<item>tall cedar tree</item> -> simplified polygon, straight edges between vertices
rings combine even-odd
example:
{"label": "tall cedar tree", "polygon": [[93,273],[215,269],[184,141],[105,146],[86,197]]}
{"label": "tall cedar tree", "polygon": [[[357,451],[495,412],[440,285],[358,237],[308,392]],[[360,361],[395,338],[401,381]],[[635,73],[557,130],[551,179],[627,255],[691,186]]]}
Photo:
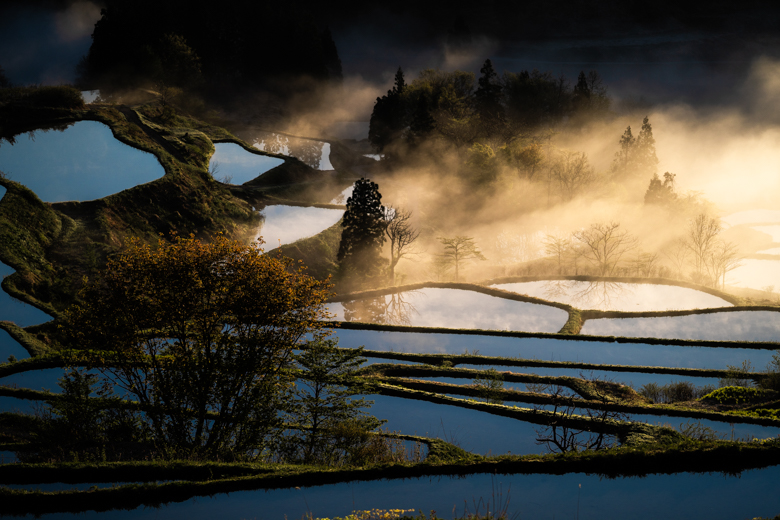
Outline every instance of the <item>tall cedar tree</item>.
{"label": "tall cedar tree", "polygon": [[481,124],[483,131],[489,135],[496,134],[505,122],[504,109],[502,103],[502,87],[497,74],[494,69],[491,60],[487,58],[480,71],[482,75],[478,81],[479,86],[475,93],[475,98],[476,110],[480,118]]}
{"label": "tall cedar tree", "polygon": [[377,99],[371,117],[369,127],[369,140],[379,152],[383,152],[385,147],[400,137],[407,124],[407,112],[405,102],[406,85],[402,69],[398,67],[393,88],[384,96]]}
{"label": "tall cedar tree", "polygon": [[343,229],[337,258],[339,262],[339,278],[344,281],[351,277],[353,283],[360,285],[380,276],[383,270],[383,261],[381,257],[381,250],[385,240],[385,228],[386,224],[384,219],[385,209],[381,204],[381,195],[378,190],[378,185],[365,178],[362,178],[355,182],[352,196],[347,199],[347,209],[342,220]]}

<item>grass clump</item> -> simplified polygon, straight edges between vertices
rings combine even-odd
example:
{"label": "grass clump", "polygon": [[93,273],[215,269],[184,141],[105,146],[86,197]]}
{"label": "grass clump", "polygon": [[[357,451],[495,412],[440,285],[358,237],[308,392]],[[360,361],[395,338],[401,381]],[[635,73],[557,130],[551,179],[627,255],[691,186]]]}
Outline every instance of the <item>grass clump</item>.
{"label": "grass clump", "polygon": [[777,392],[770,390],[737,386],[728,386],[713,391],[700,398],[701,401],[727,405],[737,405],[746,403],[763,401],[776,396]]}

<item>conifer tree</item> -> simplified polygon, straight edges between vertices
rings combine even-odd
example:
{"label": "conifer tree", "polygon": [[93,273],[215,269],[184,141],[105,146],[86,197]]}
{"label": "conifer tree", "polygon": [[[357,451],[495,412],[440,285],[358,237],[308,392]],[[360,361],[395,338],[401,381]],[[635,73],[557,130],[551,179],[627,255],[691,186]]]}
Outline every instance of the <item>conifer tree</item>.
{"label": "conifer tree", "polygon": [[482,75],[478,81],[479,86],[474,95],[475,99],[476,110],[479,116],[483,130],[487,135],[491,135],[497,132],[505,123],[505,119],[504,108],[502,102],[502,88],[498,76],[493,67],[491,60],[487,59],[480,70]]}
{"label": "conifer tree", "polygon": [[352,196],[347,199],[347,209],[342,220],[342,234],[337,257],[339,264],[339,278],[344,282],[351,278],[351,282],[360,285],[380,276],[383,270],[383,261],[381,257],[381,249],[385,239],[385,222],[384,217],[385,209],[381,204],[381,195],[376,184],[364,177],[355,182]]}
{"label": "conifer tree", "polygon": [[407,124],[407,115],[405,94],[406,85],[402,69],[400,67],[396,73],[393,88],[384,96],[376,100],[369,124],[369,140],[379,152],[383,152],[385,147],[400,137]]}

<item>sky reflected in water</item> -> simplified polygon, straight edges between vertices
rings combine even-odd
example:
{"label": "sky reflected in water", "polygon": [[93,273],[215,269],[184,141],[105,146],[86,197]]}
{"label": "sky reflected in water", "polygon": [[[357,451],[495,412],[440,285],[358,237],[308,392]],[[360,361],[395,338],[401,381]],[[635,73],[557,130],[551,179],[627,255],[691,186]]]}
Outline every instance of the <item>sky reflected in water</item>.
{"label": "sky reflected in water", "polygon": [[271,169],[284,163],[283,159],[255,154],[249,152],[239,145],[234,143],[214,143],[215,151],[210,160],[210,169],[217,180],[230,184],[241,185],[256,178]]}
{"label": "sky reflected in water", "polygon": [[163,176],[165,172],[155,156],[129,146],[115,139],[109,127],[102,123],[91,121],[78,121],[63,131],[51,130],[36,130],[31,138],[24,134],[17,136],[15,144],[3,143],[0,147],[0,168],[11,179],[21,183],[33,191],[44,201],[53,202],[76,200],[80,201],[98,199],[138,185],[150,182]]}
{"label": "sky reflected in water", "polygon": [[730,307],[732,304],[718,297],[692,289],[670,285],[624,283],[618,282],[593,282],[569,280],[548,280],[530,282],[499,284],[491,286],[496,288],[571,305],[577,308],[634,312],[650,311],[683,310],[699,308]]}
{"label": "sky reflected in water", "polygon": [[605,336],[646,337],[677,339],[693,339],[721,341],[741,341],[780,342],[780,312],[764,311],[738,311],[695,315],[641,318],[607,318],[587,320],[581,329],[581,334]]}
{"label": "sky reflected in water", "polygon": [[327,304],[328,311],[336,315],[335,320],[398,324],[416,326],[508,330],[538,332],[557,332],[567,321],[568,313],[564,310],[549,306],[515,301],[463,289],[426,288],[368,299]]}

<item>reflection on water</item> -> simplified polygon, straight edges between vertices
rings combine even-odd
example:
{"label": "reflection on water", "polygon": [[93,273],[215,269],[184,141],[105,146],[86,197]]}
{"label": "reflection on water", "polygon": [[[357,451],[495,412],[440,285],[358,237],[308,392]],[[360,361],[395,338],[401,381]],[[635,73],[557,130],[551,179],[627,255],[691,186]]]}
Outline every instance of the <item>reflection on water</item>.
{"label": "reflection on water", "polygon": [[780,260],[750,259],[740,260],[740,266],[727,273],[726,284],[739,287],[746,287],[763,291],[766,286],[774,285],[775,289],[780,289]]}
{"label": "reflection on water", "polygon": [[[196,498],[163,506],[163,516],[193,520],[220,518],[262,518],[273,519],[313,517],[343,517],[355,510],[410,508],[414,510],[463,513],[464,500],[470,505],[479,500],[492,501],[499,489],[511,498],[507,514],[531,519],[574,518],[628,518],[641,520],[706,518],[710,520],[728,520],[759,517],[773,517],[780,509],[780,496],[777,492],[777,483],[780,479],[780,465],[767,468],[747,471],[738,476],[728,476],[718,473],[702,474],[684,473],[633,478],[608,479],[601,476],[572,473],[562,475],[522,474],[511,475],[477,474],[460,477],[423,477],[418,479],[363,481],[288,489],[245,491]],[[80,518],[141,519],[157,519],[162,511],[154,508],[139,508],[131,511],[114,511],[107,513],[82,512]]]}
{"label": "reflection on water", "polygon": [[324,170],[334,170],[330,160],[330,143],[314,140],[291,137],[285,135],[269,132],[263,132],[253,139],[253,146],[260,150],[271,153],[291,156],[296,158],[313,169]]}
{"label": "reflection on water", "polygon": [[597,364],[660,366],[687,368],[725,369],[729,365],[740,366],[744,360],[750,360],[753,366],[762,369],[771,361],[774,351],[742,348],[697,347],[669,345],[656,345],[555,339],[551,338],[519,338],[492,336],[452,334],[439,334],[404,332],[386,332],[363,330],[335,329],[334,336],[338,337],[340,347],[356,348],[362,345],[370,350],[418,353],[431,353],[462,354],[466,351],[487,356],[498,356],[557,361],[583,362]]}
{"label": "reflection on water", "polygon": [[733,226],[737,225],[755,223],[759,223],[780,222],[780,210],[755,209],[734,213],[724,217],[721,220],[726,223]]}
{"label": "reflection on water", "polygon": [[677,417],[649,415],[629,415],[628,420],[642,422],[657,425],[664,425],[672,427],[681,432],[687,424],[698,424],[704,427],[712,429],[721,438],[747,441],[754,438],[763,439],[773,437],[780,435],[780,428],[772,426],[764,426],[755,424],[739,423],[732,423],[702,419],[690,419],[682,417]]}
{"label": "reflection on water", "polygon": [[343,321],[353,321],[357,322],[402,325],[410,326],[412,322],[412,315],[420,315],[412,302],[407,300],[417,291],[407,291],[409,292],[398,293],[372,298],[343,302]]}
{"label": "reflection on water", "polygon": [[369,399],[375,401],[369,412],[380,419],[387,419],[387,423],[382,427],[392,431],[398,431],[405,434],[414,434],[440,438],[454,442],[467,451],[480,454],[492,453],[496,455],[510,452],[516,454],[544,453],[545,449],[535,443],[535,425],[513,419],[455,406],[389,396],[371,395]]}
{"label": "reflection on water", "polygon": [[354,302],[336,303],[328,304],[328,310],[336,315],[338,321],[367,321],[375,323],[390,323],[416,326],[508,330],[539,332],[557,332],[565,323],[568,318],[568,313],[558,308],[504,299],[476,292],[458,289],[425,288],[423,289]]}
{"label": "reflection on water", "polygon": [[234,143],[214,143],[215,151],[210,160],[210,170],[215,179],[228,184],[240,185],[252,180],[271,169],[284,163],[283,159],[259,155],[249,152],[239,145]]}
{"label": "reflection on water", "polygon": [[303,238],[313,236],[336,224],[341,218],[344,212],[343,210],[312,207],[304,207],[280,205],[270,205],[261,210],[264,219],[255,238],[261,237],[267,245],[267,249],[272,249],[280,245],[291,243]]}
{"label": "reflection on water", "polygon": [[370,158],[376,161],[379,161],[384,158],[384,155],[382,154],[364,154],[364,157]]}
{"label": "reflection on water", "polygon": [[774,342],[780,341],[780,312],[764,311],[740,311],[682,316],[643,318],[605,318],[586,321],[580,334],[614,336],[712,340],[719,341],[751,341]]}
{"label": "reflection on water", "polygon": [[683,310],[699,308],[728,307],[733,305],[720,298],[697,290],[670,285],[644,284],[602,281],[594,282],[569,280],[549,280],[531,282],[500,284],[492,285],[498,288],[566,304],[583,309],[595,309],[607,311],[650,311]]}
{"label": "reflection on water", "polygon": [[10,179],[20,182],[33,191],[44,201],[50,202],[97,199],[162,177],[165,172],[155,156],[129,146],[115,139],[109,127],[102,123],[91,121],[79,121],[62,131],[36,130],[28,138],[17,138],[14,145],[3,144],[0,148],[0,170],[5,172]]}

